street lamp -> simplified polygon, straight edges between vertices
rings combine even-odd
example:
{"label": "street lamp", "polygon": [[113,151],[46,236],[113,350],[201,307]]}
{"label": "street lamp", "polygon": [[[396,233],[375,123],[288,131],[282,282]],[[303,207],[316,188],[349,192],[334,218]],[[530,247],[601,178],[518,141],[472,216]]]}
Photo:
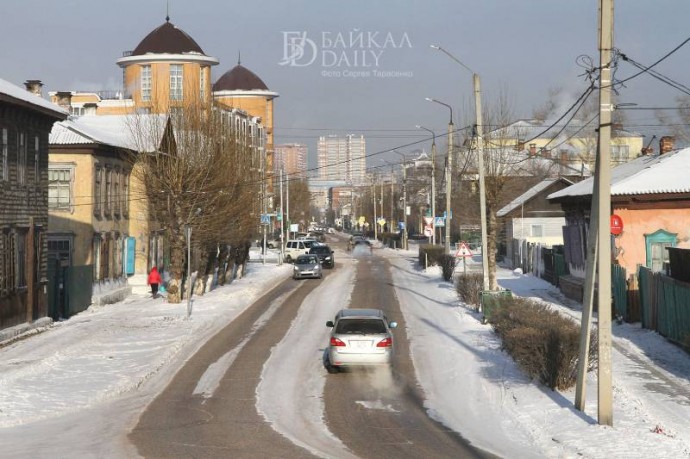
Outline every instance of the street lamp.
{"label": "street lamp", "polygon": [[403,249],[408,251],[408,240],[407,217],[407,180],[406,176],[407,160],[406,156],[402,153],[394,149],[393,152],[399,155],[403,158],[402,168],[403,172],[402,180],[403,190],[403,234],[402,232],[403,240]]}
{"label": "street lamp", "polygon": [[452,165],[453,133],[454,129],[453,120],[453,111],[450,105],[432,98],[426,98],[427,101],[433,102],[444,106],[448,108],[450,112],[450,116],[448,126],[448,149],[446,170],[445,174],[446,186],[446,204],[445,239],[445,253],[450,253],[450,230],[451,208],[451,173]]}
{"label": "street lamp", "polygon": [[435,155],[436,151],[435,132],[432,130],[420,125],[416,125],[416,129],[421,129],[430,132],[432,135],[431,160],[432,165],[431,176],[431,205],[432,227],[431,244],[435,245],[436,241],[435,228],[435,197]]}
{"label": "street lamp", "polygon": [[482,252],[483,280],[483,290],[489,290],[488,265],[488,242],[486,222],[486,204],[485,181],[482,123],[481,101],[480,80],[480,76],[441,46],[432,44],[430,47],[442,52],[473,75],[473,85],[475,97],[475,126],[477,141],[478,166],[480,202],[480,216]]}

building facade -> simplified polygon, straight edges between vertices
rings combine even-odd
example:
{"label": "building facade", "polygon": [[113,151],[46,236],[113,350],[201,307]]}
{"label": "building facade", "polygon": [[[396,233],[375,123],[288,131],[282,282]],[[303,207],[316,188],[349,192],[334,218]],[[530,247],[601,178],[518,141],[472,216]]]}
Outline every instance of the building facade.
{"label": "building facade", "polygon": [[295,144],[285,144],[275,145],[273,171],[275,177],[278,177],[282,168],[284,176],[290,179],[307,179],[307,162],[308,148],[306,145],[293,143]]}
{"label": "building facade", "polygon": [[320,136],[317,146],[318,176],[319,180],[341,180],[353,186],[360,186],[366,183],[366,142],[363,135],[358,136],[351,134],[343,137],[335,135],[324,136]]}
{"label": "building facade", "polygon": [[50,316],[48,306],[47,238],[48,218],[48,139],[53,123],[65,119],[69,114],[40,97],[41,83],[34,81],[27,81],[26,85],[33,93],[0,79],[0,292],[0,330]]}

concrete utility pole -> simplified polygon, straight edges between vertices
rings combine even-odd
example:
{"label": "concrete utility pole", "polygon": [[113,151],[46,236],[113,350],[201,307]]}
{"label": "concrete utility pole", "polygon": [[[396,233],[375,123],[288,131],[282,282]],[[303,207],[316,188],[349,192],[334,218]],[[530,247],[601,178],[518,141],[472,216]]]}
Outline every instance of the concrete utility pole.
{"label": "concrete utility pole", "polygon": [[290,239],[290,231],[291,233],[290,227],[289,206],[289,188],[290,180],[288,179],[286,183],[286,202],[285,217],[287,224],[286,232],[287,234],[287,239]]}
{"label": "concrete utility pole", "polygon": [[422,129],[431,133],[432,135],[431,158],[432,167],[431,170],[431,199],[430,197],[431,205],[432,227],[431,244],[434,245],[436,244],[436,234],[435,221],[436,211],[435,204],[436,200],[435,181],[435,160],[436,150],[435,133],[434,131],[423,126],[417,125],[417,129]]}
{"label": "concrete utility pole", "polygon": [[476,131],[477,141],[478,165],[480,201],[480,219],[482,239],[483,290],[489,290],[488,246],[486,210],[485,176],[483,147],[482,120],[480,81],[479,75],[449,52],[440,46],[432,44],[430,47],[442,52],[473,75],[473,84],[475,96]]}
{"label": "concrete utility pole", "polygon": [[375,180],[372,186],[373,201],[374,209],[374,219],[373,223],[374,227],[374,232],[375,240],[379,239],[378,238],[377,221],[377,205],[376,201],[377,201],[376,189]]}
{"label": "concrete utility pole", "polygon": [[403,237],[402,246],[404,250],[408,250],[408,240],[407,217],[407,188],[406,167],[407,159],[405,155],[401,153],[396,150],[394,152],[399,155],[403,158],[402,169],[403,173],[402,175],[403,207]]}
{"label": "concrete utility pole", "polygon": [[280,169],[280,185],[279,189],[280,195],[280,223],[281,245],[279,265],[282,261],[283,255],[285,247],[285,240],[286,240],[284,231],[285,227],[284,222],[284,212],[285,206],[284,208],[283,191],[283,166]]}
{"label": "concrete utility pole", "polygon": [[445,244],[444,242],[445,253],[450,253],[450,225],[451,203],[451,179],[452,157],[452,146],[454,125],[453,124],[453,113],[452,108],[450,105],[433,98],[427,98],[427,100],[444,106],[450,110],[450,117],[448,127],[448,150],[445,175],[446,185],[446,209],[445,232]]}
{"label": "concrete utility pole", "polygon": [[600,76],[599,99],[599,167],[595,174],[599,177],[598,252],[598,346],[599,355],[598,376],[598,423],[613,426],[612,407],[611,317],[611,255],[610,232],[611,193],[610,149],[612,110],[611,95],[611,56],[613,45],[613,17],[614,7],[613,0],[600,0],[599,19]]}
{"label": "concrete utility pole", "polygon": [[480,204],[480,217],[482,252],[483,282],[483,288],[485,291],[490,289],[489,281],[488,252],[488,240],[487,227],[486,204],[485,179],[484,156],[482,122],[482,112],[481,97],[480,78],[478,74],[473,73],[473,84],[475,96],[475,104],[477,148],[479,182]]}

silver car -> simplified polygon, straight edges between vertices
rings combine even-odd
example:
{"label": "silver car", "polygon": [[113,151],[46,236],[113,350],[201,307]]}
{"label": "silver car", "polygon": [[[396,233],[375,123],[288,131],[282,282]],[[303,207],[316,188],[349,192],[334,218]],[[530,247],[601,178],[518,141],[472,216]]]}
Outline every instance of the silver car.
{"label": "silver car", "polygon": [[337,314],[334,321],[329,321],[325,324],[332,329],[329,344],[324,355],[324,363],[329,373],[337,373],[341,367],[356,366],[390,365],[394,350],[392,330],[397,327],[397,322],[389,322],[381,309],[342,309]]}
{"label": "silver car", "polygon": [[322,268],[318,256],[310,254],[305,254],[297,257],[294,263],[293,272],[293,279],[310,278],[322,278]]}

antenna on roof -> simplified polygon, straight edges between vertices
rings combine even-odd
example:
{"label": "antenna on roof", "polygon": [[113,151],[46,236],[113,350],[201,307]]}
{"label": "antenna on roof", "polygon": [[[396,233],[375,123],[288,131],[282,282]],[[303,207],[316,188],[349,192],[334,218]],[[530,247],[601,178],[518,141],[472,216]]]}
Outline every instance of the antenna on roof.
{"label": "antenna on roof", "polygon": [[169,1],[170,0],[166,1],[166,22],[169,22],[170,17],[169,16]]}
{"label": "antenna on roof", "polygon": [[238,50],[238,65],[242,64],[241,63],[241,52],[242,51]]}

